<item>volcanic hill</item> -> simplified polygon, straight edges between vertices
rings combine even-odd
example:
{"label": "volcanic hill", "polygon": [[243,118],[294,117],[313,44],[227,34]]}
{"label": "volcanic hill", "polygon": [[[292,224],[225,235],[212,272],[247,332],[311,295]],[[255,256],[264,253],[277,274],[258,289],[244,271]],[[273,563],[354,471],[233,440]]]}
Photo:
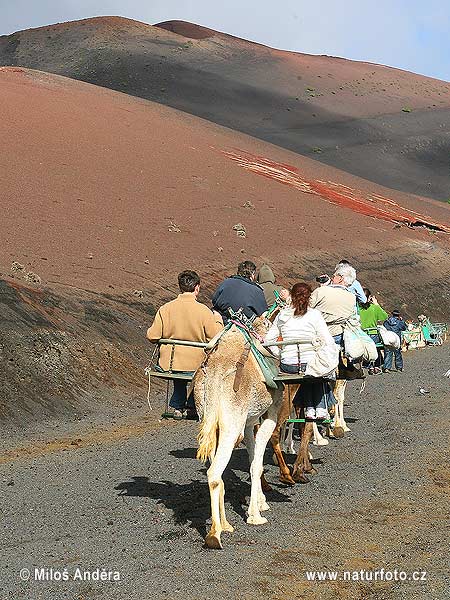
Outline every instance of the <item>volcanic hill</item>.
{"label": "volcanic hill", "polygon": [[159,104],[56,75],[15,67],[0,69],[1,208],[0,287],[1,341],[0,420],[20,423],[64,415],[81,415],[94,410],[114,410],[143,402],[145,383],[142,370],[150,356],[144,333],[158,304],[176,295],[176,274],[184,268],[194,268],[201,274],[205,300],[222,277],[233,272],[237,263],[244,258],[269,262],[285,285],[332,269],[337,260],[345,256],[357,265],[361,282],[369,283],[387,309],[400,306],[411,318],[424,311],[436,318],[448,316],[450,301],[448,286],[441,285],[449,276],[449,206],[435,201],[395,192],[281,148]]}
{"label": "volcanic hill", "polygon": [[26,67],[63,75],[158,102],[267,141],[390,188],[446,201],[450,196],[449,167],[450,143],[450,84],[389,67],[329,57],[279,51],[182,21],[171,21],[153,26],[120,17],[100,17],[18,32],[0,39],[0,64]]}

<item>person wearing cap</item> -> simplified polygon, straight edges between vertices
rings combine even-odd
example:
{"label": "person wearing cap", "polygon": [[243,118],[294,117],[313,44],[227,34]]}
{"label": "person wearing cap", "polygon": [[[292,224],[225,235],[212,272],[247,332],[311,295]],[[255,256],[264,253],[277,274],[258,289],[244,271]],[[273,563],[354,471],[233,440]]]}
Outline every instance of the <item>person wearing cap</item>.
{"label": "person wearing cap", "polygon": [[[392,362],[394,356],[396,371],[403,372],[403,361],[401,349],[401,344],[399,349],[393,349],[385,348],[384,357],[383,372],[386,373],[392,372]],[[406,324],[402,318],[399,310],[393,310],[390,317],[383,322],[386,329],[395,333],[399,336],[401,342],[402,336],[402,332],[406,330],[407,328]]]}

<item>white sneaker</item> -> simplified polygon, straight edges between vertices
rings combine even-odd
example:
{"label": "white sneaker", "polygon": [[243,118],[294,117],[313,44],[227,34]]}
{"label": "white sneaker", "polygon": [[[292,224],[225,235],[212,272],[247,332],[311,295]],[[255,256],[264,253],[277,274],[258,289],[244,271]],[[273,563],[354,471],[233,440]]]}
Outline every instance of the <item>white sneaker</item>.
{"label": "white sneaker", "polygon": [[320,407],[316,409],[316,415],[317,419],[329,419],[330,417],[328,412],[327,409]]}
{"label": "white sneaker", "polygon": [[305,411],[305,418],[308,419],[316,419],[316,411],[314,408],[310,407],[308,407]]}

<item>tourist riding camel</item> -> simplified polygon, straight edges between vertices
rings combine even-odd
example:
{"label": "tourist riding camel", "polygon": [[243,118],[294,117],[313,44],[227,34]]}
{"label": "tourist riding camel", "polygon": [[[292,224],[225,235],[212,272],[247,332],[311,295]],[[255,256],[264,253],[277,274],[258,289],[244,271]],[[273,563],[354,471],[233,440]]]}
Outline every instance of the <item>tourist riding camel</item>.
{"label": "tourist riding camel", "polygon": [[263,290],[266,302],[269,307],[275,302],[276,298],[274,292],[281,293],[284,289],[282,286],[275,283],[275,276],[272,270],[269,265],[263,264],[260,268],[257,277],[257,281]]}
{"label": "tourist riding camel", "polygon": [[256,265],[251,261],[243,261],[238,265],[237,274],[227,278],[219,285],[214,294],[212,300],[213,308],[221,315],[224,324],[228,324],[230,307],[235,312],[242,308],[244,313],[247,317],[260,316],[268,309],[268,307],[263,290],[256,281]]}
{"label": "tourist riding camel", "polygon": [[[308,306],[312,291],[311,287],[305,283],[296,283],[291,290],[291,306],[282,309],[265,337],[265,342],[273,353],[281,358],[281,371],[289,374],[306,373],[308,366],[317,359],[317,347],[321,346],[322,360],[328,357],[328,365],[322,375],[332,372],[338,366],[338,350],[322,315],[319,311]],[[329,395],[329,386],[324,380],[318,377],[319,373],[314,373],[317,379],[305,379],[302,383],[293,400],[295,406],[305,406],[305,418],[310,419],[324,419],[329,417],[327,407],[327,399]],[[269,346],[280,338],[285,342],[293,340],[305,340],[304,344],[281,346],[281,352],[278,346]],[[328,351],[328,356],[323,355],[324,345]]]}
{"label": "tourist riding camel", "polygon": [[[356,278],[353,282],[347,289],[354,294],[358,303],[363,303],[368,302],[362,286],[360,282]],[[336,266],[336,271],[340,265],[347,265],[351,266],[348,260],[342,259]]]}
{"label": "tourist riding camel", "polygon": [[[210,310],[207,306],[197,301],[200,288],[200,279],[197,273],[189,269],[178,274],[178,283],[181,292],[177,298],[165,304],[157,311],[153,324],[147,331],[147,338],[154,343],[163,338],[200,342],[209,342],[223,327],[223,323],[219,314]],[[202,348],[183,346],[175,346],[163,345],[160,352],[159,367],[164,370],[169,370],[189,376],[193,374],[200,365],[204,357],[204,352]],[[187,380],[173,379],[174,389],[169,404],[174,419],[191,418],[196,418],[196,412],[192,396],[187,399]]]}
{"label": "tourist riding camel", "polygon": [[[377,328],[378,323],[383,321],[388,318],[388,314],[379,304],[376,298],[367,287],[363,289],[367,298],[367,302],[359,306],[359,313],[361,324],[361,328],[369,330],[369,334],[375,343],[378,344],[382,341],[378,333]],[[381,366],[383,362],[383,356],[380,348],[377,346],[378,355],[377,359],[369,365],[368,374],[378,374],[382,373]]]}
{"label": "tourist riding camel", "polygon": [[355,269],[349,265],[343,264],[339,264],[333,276],[329,285],[323,285],[317,288],[312,292],[309,304],[311,308],[315,308],[321,312],[331,334],[338,345],[342,345],[343,327],[348,319],[355,313],[355,301],[354,296],[348,289],[355,280],[356,276]]}

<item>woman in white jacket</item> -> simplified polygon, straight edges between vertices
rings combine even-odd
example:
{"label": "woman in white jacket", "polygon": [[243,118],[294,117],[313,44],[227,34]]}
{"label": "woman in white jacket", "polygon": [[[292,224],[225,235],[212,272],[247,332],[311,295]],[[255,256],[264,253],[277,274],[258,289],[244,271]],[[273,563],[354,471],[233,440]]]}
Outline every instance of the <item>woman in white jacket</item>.
{"label": "woman in white jacket", "polygon": [[[293,344],[281,347],[275,346],[269,347],[275,355],[281,355],[281,371],[292,374],[304,372],[308,375],[308,365],[317,365],[318,352],[328,352],[331,367],[330,371],[337,365],[338,357],[338,349],[329,331],[323,316],[319,311],[308,306],[312,290],[308,284],[298,283],[291,288],[291,305],[280,312],[267,334],[265,340],[266,345],[276,341],[281,337],[282,341],[301,340],[300,344]],[[323,419],[328,417],[327,400],[330,396],[330,387],[321,377],[315,379],[305,379],[301,384],[294,398],[294,405],[305,407],[305,417],[309,419]]]}

